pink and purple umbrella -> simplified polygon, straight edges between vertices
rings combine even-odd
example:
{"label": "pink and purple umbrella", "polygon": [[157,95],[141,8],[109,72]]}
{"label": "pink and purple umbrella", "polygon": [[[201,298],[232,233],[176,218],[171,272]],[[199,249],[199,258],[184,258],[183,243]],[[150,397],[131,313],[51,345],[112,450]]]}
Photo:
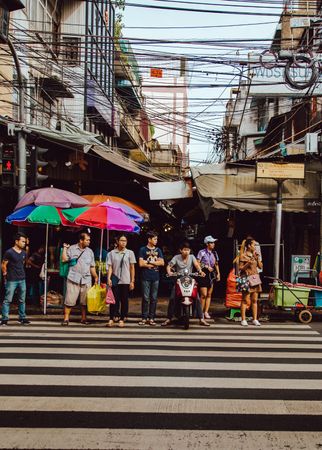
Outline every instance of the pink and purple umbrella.
{"label": "pink and purple umbrella", "polygon": [[72,192],[67,191],[59,189],[52,187],[43,188],[37,189],[30,191],[23,196],[16,206],[15,210],[19,209],[25,206],[33,204],[37,206],[41,205],[54,206],[58,208],[62,208],[79,207],[88,205],[89,201]]}

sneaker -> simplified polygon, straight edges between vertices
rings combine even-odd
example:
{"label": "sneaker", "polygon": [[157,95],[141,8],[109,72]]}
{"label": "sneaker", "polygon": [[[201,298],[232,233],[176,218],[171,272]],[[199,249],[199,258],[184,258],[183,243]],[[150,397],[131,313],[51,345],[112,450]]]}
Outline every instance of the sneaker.
{"label": "sneaker", "polygon": [[29,325],[31,322],[29,320],[25,319],[19,319],[18,322],[22,325]]}
{"label": "sneaker", "polygon": [[259,321],[255,319],[255,320],[252,321],[252,324],[255,326],[261,326],[261,325]]}
{"label": "sneaker", "polygon": [[118,328],[119,327],[123,328],[125,325],[123,320],[119,320],[118,324]]}
{"label": "sneaker", "polygon": [[203,319],[201,319],[199,323],[202,327],[203,326],[210,327],[210,324]]}
{"label": "sneaker", "polygon": [[241,322],[241,326],[248,326],[248,324],[246,320],[242,320]]}
{"label": "sneaker", "polygon": [[1,320],[0,325],[3,326],[8,326],[8,320]]}
{"label": "sneaker", "polygon": [[204,314],[204,318],[207,319],[211,319],[211,317],[208,312],[205,312]]}
{"label": "sneaker", "polygon": [[114,322],[111,318],[111,321],[110,319],[106,325],[106,327],[113,327],[114,326]]}
{"label": "sneaker", "polygon": [[143,319],[141,319],[138,323],[139,326],[143,326],[147,325],[147,320]]}

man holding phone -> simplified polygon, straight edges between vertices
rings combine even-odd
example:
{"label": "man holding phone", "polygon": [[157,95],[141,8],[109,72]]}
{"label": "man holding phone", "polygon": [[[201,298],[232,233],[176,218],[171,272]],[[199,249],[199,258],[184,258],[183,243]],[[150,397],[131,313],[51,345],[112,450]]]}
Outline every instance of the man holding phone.
{"label": "man holding phone", "polygon": [[69,269],[67,277],[66,292],[64,306],[64,319],[62,323],[63,326],[67,326],[69,322],[70,313],[72,309],[76,304],[78,297],[80,298],[81,314],[81,324],[88,325],[86,314],[87,312],[87,293],[92,285],[92,276],[94,279],[96,285],[98,281],[98,276],[96,272],[94,255],[93,251],[89,248],[90,242],[90,235],[84,232],[79,235],[79,243],[72,245],[63,243],[62,262],[69,262]]}

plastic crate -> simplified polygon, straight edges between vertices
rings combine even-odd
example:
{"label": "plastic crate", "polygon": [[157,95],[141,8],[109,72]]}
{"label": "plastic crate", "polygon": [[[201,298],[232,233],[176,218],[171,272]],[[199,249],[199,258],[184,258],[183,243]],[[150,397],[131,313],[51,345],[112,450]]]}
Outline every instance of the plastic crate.
{"label": "plastic crate", "polygon": [[322,309],[322,290],[314,290],[314,306],[317,307],[321,307]]}
{"label": "plastic crate", "polygon": [[282,285],[274,285],[274,303],[276,306],[289,307],[294,307],[300,301],[307,307],[310,290],[310,288],[300,287],[286,287]]}

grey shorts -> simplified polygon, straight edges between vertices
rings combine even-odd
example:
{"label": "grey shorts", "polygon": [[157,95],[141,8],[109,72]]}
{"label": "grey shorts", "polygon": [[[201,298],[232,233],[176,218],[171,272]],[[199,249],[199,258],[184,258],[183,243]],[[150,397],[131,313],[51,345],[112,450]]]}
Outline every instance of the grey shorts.
{"label": "grey shorts", "polygon": [[75,306],[77,301],[78,297],[80,298],[80,305],[85,306],[86,306],[87,302],[87,293],[90,288],[91,288],[91,284],[85,284],[81,285],[77,283],[75,283],[69,280],[67,280],[65,299],[64,303],[66,307],[71,307]]}

